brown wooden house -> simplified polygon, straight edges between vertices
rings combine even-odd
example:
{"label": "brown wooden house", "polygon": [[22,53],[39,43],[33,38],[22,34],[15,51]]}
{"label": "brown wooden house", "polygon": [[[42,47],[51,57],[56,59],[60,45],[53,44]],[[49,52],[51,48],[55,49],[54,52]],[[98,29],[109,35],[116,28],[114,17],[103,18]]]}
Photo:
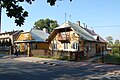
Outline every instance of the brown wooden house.
{"label": "brown wooden house", "polygon": [[19,30],[15,31],[11,31],[2,33],[0,33],[0,50],[1,52],[5,52],[11,54],[13,54],[14,41],[17,39],[21,32],[23,32],[23,30]]}
{"label": "brown wooden house", "polygon": [[45,40],[47,39],[49,34],[41,30],[31,29],[30,32],[25,32],[21,33],[17,40],[16,39],[15,43],[19,48],[21,53],[25,53],[26,55],[26,52],[28,56],[38,56],[40,54],[44,53],[49,50],[49,45],[47,41]]}
{"label": "brown wooden house", "polygon": [[48,39],[48,41],[50,44],[50,46],[49,47],[52,52],[53,56],[55,56],[59,58],[60,57],[67,57],[68,59],[77,60],[81,60],[79,59],[84,58],[89,59],[87,58],[92,57],[96,55],[100,55],[100,54],[105,52],[106,50],[106,48],[107,42],[92,30],[88,29],[87,28],[87,27],[80,26],[80,22],[74,23],[72,23],[68,21],[68,22],[65,23],[54,29],[51,33]]}

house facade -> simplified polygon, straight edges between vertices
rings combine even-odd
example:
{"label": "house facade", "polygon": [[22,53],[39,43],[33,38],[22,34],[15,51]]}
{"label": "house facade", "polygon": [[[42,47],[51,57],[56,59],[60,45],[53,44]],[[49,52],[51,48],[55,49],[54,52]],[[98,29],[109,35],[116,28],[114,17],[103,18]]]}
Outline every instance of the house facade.
{"label": "house facade", "polygon": [[65,56],[69,58],[69,59],[78,60],[82,58],[86,58],[87,59],[96,55],[100,55],[100,54],[105,52],[106,50],[106,48],[107,42],[97,34],[93,31],[89,29],[88,29],[85,27],[80,26],[80,22],[77,22],[77,25],[76,23],[72,23],[68,21],[69,22],[67,22],[56,28],[52,31],[48,39],[49,44],[50,42],[50,47],[49,47],[52,52],[55,56],[57,55],[59,57],[63,57]]}
{"label": "house facade", "polygon": [[45,40],[47,39],[49,34],[41,30],[31,29],[30,32],[22,32],[15,42],[15,43],[19,48],[21,53],[24,53],[28,55],[29,56],[37,56],[41,53],[45,52],[45,50],[49,50],[49,45],[47,41]]}
{"label": "house facade", "polygon": [[18,30],[16,31],[12,31],[8,32],[0,33],[0,50],[1,52],[5,52],[11,54],[13,54],[14,41],[15,41],[22,31],[23,33],[23,30]]}

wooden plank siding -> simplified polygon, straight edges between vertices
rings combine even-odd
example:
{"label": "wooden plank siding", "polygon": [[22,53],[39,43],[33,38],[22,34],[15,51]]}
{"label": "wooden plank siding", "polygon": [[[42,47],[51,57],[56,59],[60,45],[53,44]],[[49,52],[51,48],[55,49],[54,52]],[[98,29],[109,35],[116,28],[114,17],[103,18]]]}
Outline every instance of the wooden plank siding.
{"label": "wooden plank siding", "polygon": [[[73,59],[78,59],[78,61],[81,56],[86,57],[86,59],[87,59],[94,56],[99,54],[99,55],[107,49],[105,49],[106,47],[106,43],[103,43],[91,41],[86,41],[80,38],[82,36],[77,34],[73,31],[68,31],[64,32],[58,32],[52,41],[49,47],[50,47],[50,50],[53,51],[53,55],[54,54],[58,53],[58,56],[60,52],[61,54],[63,50],[63,52],[68,51],[68,55],[70,56],[75,55],[73,57],[75,58]],[[78,47],[79,47],[77,50],[73,49],[73,43],[76,43],[74,42],[78,43]],[[64,43],[68,43],[68,49],[64,49]],[[55,49],[53,48],[54,44],[57,44],[57,48]],[[62,33],[65,33],[63,37]]]}
{"label": "wooden plank siding", "polygon": [[[40,55],[40,52],[42,54],[44,53],[44,50],[49,50],[49,43],[48,42],[30,42],[31,40],[34,40],[33,38],[29,32],[25,32],[20,34],[20,36],[18,37],[18,39],[17,39],[18,42],[16,42],[17,45],[19,45],[19,48],[20,48],[21,53],[24,53],[27,54],[29,52],[30,56],[35,56],[39,54]],[[30,49],[28,50],[28,46]],[[39,52],[39,51],[41,51]]]}
{"label": "wooden plank siding", "polygon": [[47,43],[37,43],[37,49],[49,49],[49,44]]}

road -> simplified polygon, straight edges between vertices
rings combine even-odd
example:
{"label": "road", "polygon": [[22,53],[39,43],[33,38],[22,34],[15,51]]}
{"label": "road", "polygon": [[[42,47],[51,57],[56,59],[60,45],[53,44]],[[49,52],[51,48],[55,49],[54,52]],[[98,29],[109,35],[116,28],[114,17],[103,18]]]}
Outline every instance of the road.
{"label": "road", "polygon": [[12,59],[7,58],[5,59],[0,58],[0,80],[120,80],[120,74],[116,73],[117,74],[108,74],[109,72],[116,71],[120,71],[120,69],[119,65],[115,66],[117,65],[110,65],[100,64],[96,64],[84,62],[77,62],[72,63],[72,62],[66,65],[59,65],[57,66],[53,65],[45,64],[30,62],[25,62]]}

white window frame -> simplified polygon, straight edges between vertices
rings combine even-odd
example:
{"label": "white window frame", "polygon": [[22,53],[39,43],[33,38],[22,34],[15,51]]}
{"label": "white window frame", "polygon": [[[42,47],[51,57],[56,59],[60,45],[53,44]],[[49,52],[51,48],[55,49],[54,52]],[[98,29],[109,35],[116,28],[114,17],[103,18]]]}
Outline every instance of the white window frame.
{"label": "white window frame", "polygon": [[89,50],[92,50],[92,43],[89,43]]}
{"label": "white window frame", "polygon": [[78,50],[78,44],[79,46],[78,42],[73,42],[72,45],[72,49],[74,49]]}
{"label": "white window frame", "polygon": [[53,43],[53,50],[57,50],[57,43]]}
{"label": "white window frame", "polygon": [[69,43],[63,43],[64,47],[64,51],[65,50],[69,49]]}

